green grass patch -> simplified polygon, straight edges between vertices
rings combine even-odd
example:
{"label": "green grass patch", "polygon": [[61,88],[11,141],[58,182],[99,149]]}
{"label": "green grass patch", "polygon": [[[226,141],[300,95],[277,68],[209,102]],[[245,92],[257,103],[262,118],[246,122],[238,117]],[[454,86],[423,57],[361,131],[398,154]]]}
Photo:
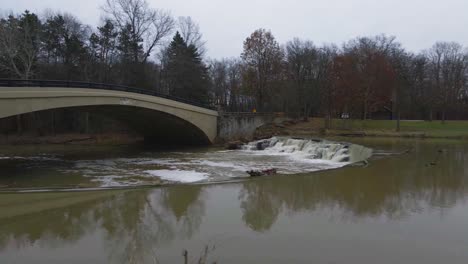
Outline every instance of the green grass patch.
{"label": "green grass patch", "polygon": [[[468,138],[468,121],[446,121],[444,125],[439,121],[404,121],[402,120],[400,124],[401,129],[401,133],[424,133],[425,136],[430,137],[453,137]],[[390,120],[337,120],[333,120],[333,128],[341,130],[362,131],[370,134],[375,133],[394,133],[396,130],[396,121]]]}

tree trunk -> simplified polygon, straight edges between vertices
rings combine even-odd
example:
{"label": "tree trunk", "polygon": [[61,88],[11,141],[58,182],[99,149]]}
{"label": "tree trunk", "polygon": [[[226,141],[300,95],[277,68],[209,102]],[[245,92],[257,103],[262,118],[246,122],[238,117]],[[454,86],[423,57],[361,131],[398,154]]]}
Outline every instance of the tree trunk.
{"label": "tree trunk", "polygon": [[85,115],[85,134],[89,134],[89,112],[86,112]]}
{"label": "tree trunk", "polygon": [[324,128],[328,130],[329,128],[330,130],[330,116],[328,113],[325,117],[324,124]]}
{"label": "tree trunk", "polygon": [[368,111],[368,103],[366,102],[365,101],[364,105],[363,120],[365,121],[367,119]]}
{"label": "tree trunk", "polygon": [[303,119],[304,121],[308,121],[308,116],[309,118],[308,111],[308,104],[306,103],[304,103],[303,108],[304,109],[303,114]]}
{"label": "tree trunk", "polygon": [[56,124],[55,117],[55,111],[53,110],[51,111],[52,117],[52,128],[51,126],[52,131],[52,135],[55,136],[56,134],[56,126],[55,122]]}
{"label": "tree trunk", "polygon": [[22,120],[21,115],[16,115],[16,123],[17,133],[18,135],[22,135],[23,130],[22,125]]}
{"label": "tree trunk", "polygon": [[[393,111],[396,115],[397,122],[396,123],[396,132],[400,132],[401,130],[400,124],[401,116],[400,102],[399,99],[398,92],[396,92],[396,98],[394,106],[394,111]],[[393,120],[396,117],[392,117]]]}
{"label": "tree trunk", "polygon": [[40,135],[39,127],[39,123],[37,119],[37,114],[36,112],[32,112],[31,114],[32,124],[32,130],[34,130],[38,136],[39,135]]}
{"label": "tree trunk", "polygon": [[396,132],[400,132],[401,131],[400,122],[401,118],[400,111],[398,108],[397,113],[397,123]]}
{"label": "tree trunk", "polygon": [[444,124],[446,123],[446,111],[447,110],[443,109],[441,115],[442,115],[441,118],[441,123]]}

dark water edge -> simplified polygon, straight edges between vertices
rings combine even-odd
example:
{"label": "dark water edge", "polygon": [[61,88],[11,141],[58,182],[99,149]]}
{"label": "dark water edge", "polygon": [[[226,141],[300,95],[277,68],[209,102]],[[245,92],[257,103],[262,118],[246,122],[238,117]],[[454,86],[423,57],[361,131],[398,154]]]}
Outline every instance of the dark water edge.
{"label": "dark water edge", "polygon": [[[352,167],[315,173],[256,179],[233,183],[209,185],[181,185],[168,187],[105,191],[11,194],[0,194],[0,263],[157,263],[183,263],[182,250],[187,249],[191,257],[199,256],[206,245],[215,246],[208,258],[219,263],[447,263],[468,263],[468,227],[468,165],[468,142],[451,140],[351,139],[355,143],[375,148],[381,155],[372,159],[367,167]],[[398,155],[386,154],[411,149],[410,154]]]}
{"label": "dark water edge", "polygon": [[112,133],[95,133],[91,134],[81,133],[65,133],[53,135],[39,135],[35,133],[24,133],[20,135],[16,134],[10,135],[0,134],[0,147],[22,146],[27,145],[100,145],[104,146],[115,145],[123,145],[140,144],[144,141],[143,137],[136,134]]}
{"label": "dark water edge", "polygon": [[[28,145],[18,145],[0,146],[0,192],[32,191],[82,191],[88,189],[123,189],[134,188],[134,186],[114,188],[104,188],[79,172],[63,172],[73,168],[75,161],[84,160],[105,160],[123,158],[136,158],[148,153],[152,155],[163,155],[166,153],[175,151],[182,152],[203,152],[215,150],[219,150],[221,148],[216,146],[206,147],[194,147],[190,146],[186,147],[156,145],[149,145],[142,143],[118,145],[113,144],[91,145],[36,144]],[[158,180],[153,183],[137,186],[143,188],[162,186]]]}

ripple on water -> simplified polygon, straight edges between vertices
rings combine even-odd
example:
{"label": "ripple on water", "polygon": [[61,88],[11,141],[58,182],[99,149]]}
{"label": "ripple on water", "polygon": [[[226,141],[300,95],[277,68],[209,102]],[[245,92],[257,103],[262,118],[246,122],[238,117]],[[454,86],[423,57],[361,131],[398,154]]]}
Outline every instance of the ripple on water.
{"label": "ripple on water", "polygon": [[[353,161],[351,144],[333,142],[284,138],[272,138],[272,139],[253,142],[238,150],[231,150],[187,152],[152,153],[148,152],[142,153],[135,157],[126,158],[124,157],[107,159],[87,160],[77,160],[61,158],[53,155],[42,154],[30,157],[16,156],[0,156],[0,160],[19,160],[23,168],[31,168],[27,165],[43,164],[60,173],[78,175],[85,177],[100,187],[117,187],[158,184],[162,182],[179,183],[188,183],[208,181],[212,182],[227,181],[239,178],[248,177],[247,170],[262,170],[274,168],[281,174],[299,174],[342,167]],[[370,152],[361,147],[359,151],[366,154]]]}

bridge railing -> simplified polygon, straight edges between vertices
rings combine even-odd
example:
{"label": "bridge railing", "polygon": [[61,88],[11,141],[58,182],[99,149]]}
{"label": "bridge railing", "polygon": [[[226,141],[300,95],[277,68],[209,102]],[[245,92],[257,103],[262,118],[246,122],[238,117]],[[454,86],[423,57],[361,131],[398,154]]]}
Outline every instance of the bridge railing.
{"label": "bridge railing", "polygon": [[79,88],[98,89],[107,90],[128,92],[141,94],[164,98],[196,106],[213,110],[216,108],[211,105],[171,95],[166,94],[152,90],[125,86],[121,85],[99,83],[89,82],[73,81],[53,80],[31,80],[9,79],[0,79],[0,87],[48,87]]}

